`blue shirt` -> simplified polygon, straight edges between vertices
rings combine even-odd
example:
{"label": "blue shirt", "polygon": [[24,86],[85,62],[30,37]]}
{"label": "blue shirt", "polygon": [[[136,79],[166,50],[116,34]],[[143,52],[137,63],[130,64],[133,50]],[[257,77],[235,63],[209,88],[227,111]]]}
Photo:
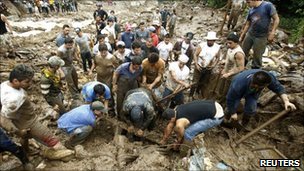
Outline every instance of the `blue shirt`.
{"label": "blue shirt", "polygon": [[253,8],[250,9],[247,17],[247,21],[251,22],[250,23],[249,33],[253,36],[256,37],[264,37],[268,35],[269,30],[269,26],[271,22],[271,17],[277,13],[275,8],[273,4],[272,3],[263,1],[260,5],[260,6]]}
{"label": "blue shirt", "polygon": [[111,93],[109,87],[105,84],[101,83],[97,81],[92,81],[94,82],[89,82],[87,83],[83,86],[82,91],[81,93],[86,103],[87,102],[92,102],[97,99],[99,98],[97,96],[96,98],[96,93],[94,91],[94,86],[98,84],[102,84],[105,87],[104,98],[107,100],[111,99]]}
{"label": "blue shirt", "polygon": [[[237,103],[239,103],[242,98],[252,97],[256,99],[258,99],[259,95],[260,95],[261,91],[252,91],[250,88],[251,81],[254,74],[259,71],[263,71],[260,69],[254,69],[250,70],[246,70],[236,75],[233,79],[230,85],[228,93],[226,99],[227,97],[227,102],[228,114],[235,114],[238,106]],[[276,78],[274,75],[266,71],[263,72],[266,72],[271,78],[271,82],[268,86],[269,89],[274,92],[278,94],[282,94],[286,92],[284,88]]]}
{"label": "blue shirt", "polygon": [[121,77],[132,79],[136,79],[139,75],[140,77],[140,75],[142,71],[142,66],[140,66],[139,70],[135,71],[134,73],[130,72],[130,69],[129,68],[131,64],[131,62],[127,62],[122,64],[116,69],[116,71],[114,72],[119,73],[117,74]]}
{"label": "blue shirt", "polygon": [[121,36],[121,40],[125,43],[125,48],[131,49],[132,43],[135,39],[135,35],[131,32],[123,32]]}
{"label": "blue shirt", "polygon": [[69,135],[71,133],[77,128],[90,125],[90,126],[94,127],[96,118],[92,110],[91,109],[89,104],[87,105],[82,105],[64,114],[59,118],[57,122],[58,124],[58,128],[65,129]]}
{"label": "blue shirt", "polygon": [[58,35],[55,41],[56,41],[56,46],[59,47],[64,44],[65,38],[66,38],[62,33]]}

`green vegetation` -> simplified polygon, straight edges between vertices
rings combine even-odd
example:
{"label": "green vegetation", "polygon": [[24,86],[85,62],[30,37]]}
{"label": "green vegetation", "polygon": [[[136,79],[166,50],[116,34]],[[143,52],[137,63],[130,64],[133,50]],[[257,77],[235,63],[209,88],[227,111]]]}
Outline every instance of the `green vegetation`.
{"label": "green vegetation", "polygon": [[[289,42],[295,42],[303,37],[304,37],[304,0],[289,0],[287,3],[286,0],[270,0],[276,7],[277,10],[280,17],[280,23],[279,27],[289,31],[291,33]],[[223,7],[227,2],[229,0],[200,0],[203,1],[208,2],[209,7],[219,8]],[[247,13],[247,10],[244,11]]]}
{"label": "green vegetation", "polygon": [[274,3],[280,16],[280,27],[287,30],[291,31],[290,42],[295,42],[304,36],[304,1],[302,0],[290,0],[287,6],[285,1],[283,0],[271,0],[272,3]]}

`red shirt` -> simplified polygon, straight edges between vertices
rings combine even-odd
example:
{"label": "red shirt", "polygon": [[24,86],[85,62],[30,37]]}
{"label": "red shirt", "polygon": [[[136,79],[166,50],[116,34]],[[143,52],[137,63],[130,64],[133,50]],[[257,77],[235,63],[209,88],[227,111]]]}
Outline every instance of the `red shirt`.
{"label": "red shirt", "polygon": [[157,34],[153,33],[152,32],[151,37],[153,41],[153,46],[156,47],[157,46],[159,42],[159,38],[158,38]]}

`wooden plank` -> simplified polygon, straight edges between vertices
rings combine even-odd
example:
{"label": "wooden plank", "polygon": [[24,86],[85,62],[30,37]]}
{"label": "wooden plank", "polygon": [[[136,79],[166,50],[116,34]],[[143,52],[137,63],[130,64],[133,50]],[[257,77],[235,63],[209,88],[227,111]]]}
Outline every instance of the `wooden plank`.
{"label": "wooden plank", "polygon": [[277,96],[277,94],[272,91],[271,92],[270,90],[261,97],[259,99],[258,103],[262,106],[264,107],[265,106]]}

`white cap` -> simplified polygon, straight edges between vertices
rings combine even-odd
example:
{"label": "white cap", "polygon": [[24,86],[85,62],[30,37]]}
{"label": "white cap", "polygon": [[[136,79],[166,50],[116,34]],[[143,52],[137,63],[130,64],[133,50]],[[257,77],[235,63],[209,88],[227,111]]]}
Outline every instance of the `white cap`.
{"label": "white cap", "polygon": [[122,45],[120,46],[125,46],[125,43],[122,41],[118,41],[117,44],[117,46]]}
{"label": "white cap", "polygon": [[109,32],[107,30],[103,29],[103,31],[102,29],[100,33],[103,34],[109,35]]}
{"label": "white cap", "polygon": [[181,54],[178,59],[180,62],[187,63],[189,59],[187,55],[183,54]]}
{"label": "white cap", "polygon": [[217,40],[218,38],[216,36],[216,32],[208,32],[206,37],[203,37],[207,40]]}
{"label": "white cap", "polygon": [[160,22],[158,20],[154,20],[152,23],[152,25],[160,26]]}
{"label": "white cap", "polygon": [[154,26],[150,26],[149,28],[148,26],[148,31],[150,32],[154,32],[156,30]]}

